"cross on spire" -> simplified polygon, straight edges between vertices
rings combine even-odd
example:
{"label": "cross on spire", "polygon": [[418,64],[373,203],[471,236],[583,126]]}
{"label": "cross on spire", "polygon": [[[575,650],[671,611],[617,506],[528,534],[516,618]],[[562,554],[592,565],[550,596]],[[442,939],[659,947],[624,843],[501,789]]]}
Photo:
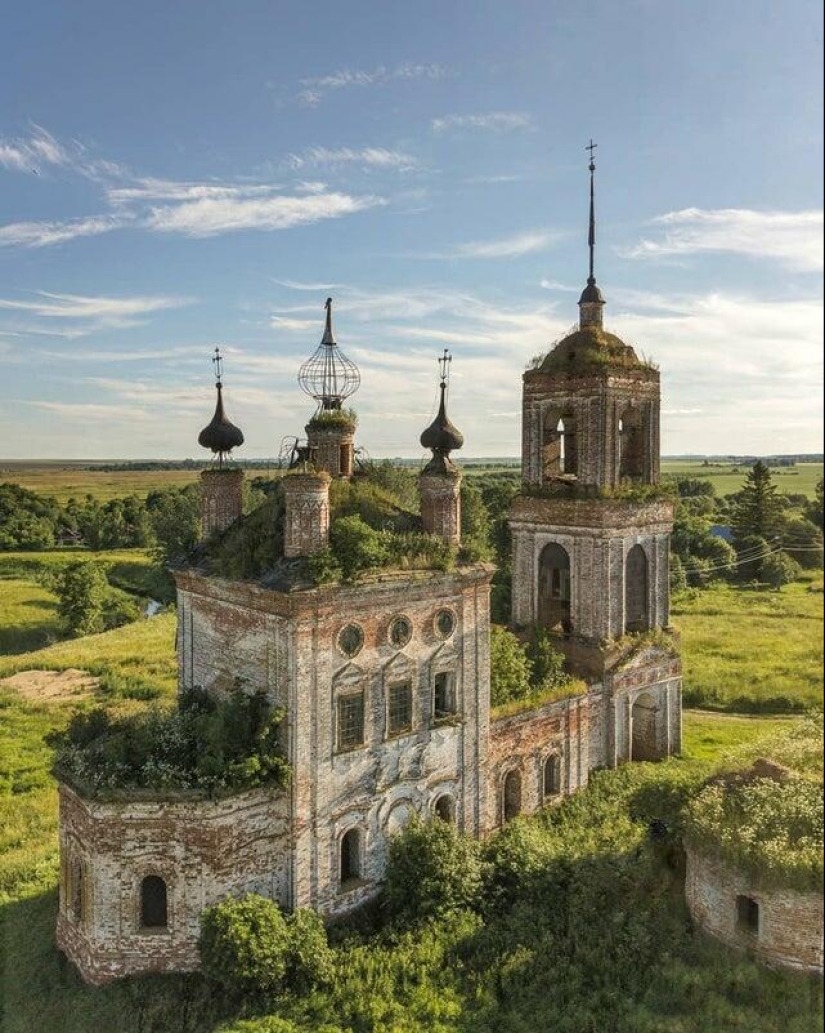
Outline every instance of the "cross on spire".
{"label": "cross on spire", "polygon": [[590,158],[588,167],[590,174],[590,201],[589,224],[588,238],[589,254],[589,274],[588,283],[595,283],[594,268],[594,257],[596,236],[595,230],[594,176],[596,165],[595,167],[594,152],[597,146],[591,138],[590,142],[585,149],[589,151]]}
{"label": "cross on spire", "polygon": [[223,361],[219,347],[216,346],[214,350],[214,354],[211,360],[214,368],[216,380],[216,384],[220,385],[222,381],[222,365]]}
{"label": "cross on spire", "polygon": [[446,348],[438,361],[441,384],[442,387],[446,387],[449,377],[449,367],[452,361],[452,356]]}

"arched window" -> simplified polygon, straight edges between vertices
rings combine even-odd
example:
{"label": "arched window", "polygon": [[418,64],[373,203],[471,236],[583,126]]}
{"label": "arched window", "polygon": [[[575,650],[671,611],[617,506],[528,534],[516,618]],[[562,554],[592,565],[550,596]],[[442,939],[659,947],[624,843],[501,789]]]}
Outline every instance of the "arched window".
{"label": "arched window", "polygon": [[543,782],[543,793],[544,797],[550,797],[557,796],[561,791],[561,758],[556,754],[547,757],[544,765]]}
{"label": "arched window", "polygon": [[575,415],[571,412],[559,413],[559,410],[550,410],[545,416],[542,432],[542,479],[546,480],[565,475],[576,475],[578,471],[577,423]]}
{"label": "arched window", "polygon": [[452,824],[455,819],[455,806],[453,798],[448,794],[444,794],[437,798],[434,809],[436,816],[445,823]]}
{"label": "arched window", "polygon": [[623,412],[618,424],[619,434],[619,480],[640,480],[644,478],[645,472],[645,446],[644,423],[641,411],[637,408],[630,407]]}
{"label": "arched window", "polygon": [[736,897],[737,919],[737,926],[744,932],[750,935],[757,936],[759,932],[760,922],[760,910],[758,902],[752,898],[742,895]]}
{"label": "arched window", "polygon": [[637,544],[630,549],[627,555],[625,566],[625,632],[634,632],[647,630],[649,626],[648,607],[648,563],[646,554],[642,546]]}
{"label": "arched window", "polygon": [[539,625],[549,629],[559,629],[567,633],[572,630],[571,617],[571,584],[570,561],[567,551],[556,543],[549,543],[542,551],[539,564]]}
{"label": "arched window", "polygon": [[565,414],[556,426],[560,437],[560,472],[565,475],[574,476],[578,474],[578,459],[577,422],[573,414]]}
{"label": "arched window", "polygon": [[343,888],[361,878],[360,831],[356,829],[351,829],[346,832],[341,841],[340,852],[340,882]]}
{"label": "arched window", "polygon": [[455,713],[454,684],[454,677],[452,672],[439,672],[434,676],[433,691],[433,715],[436,720],[446,717]]}
{"label": "arched window", "polygon": [[149,875],[144,878],[141,884],[141,926],[145,928],[166,928],[168,923],[167,906],[167,890],[165,881],[157,875]]}
{"label": "arched window", "polygon": [[72,862],[70,872],[70,908],[72,919],[79,924],[85,919],[86,899],[86,892],[84,864],[79,859]]}
{"label": "arched window", "polygon": [[505,823],[520,815],[522,805],[521,794],[521,774],[516,770],[511,770],[506,776],[504,783],[503,794],[503,814]]}

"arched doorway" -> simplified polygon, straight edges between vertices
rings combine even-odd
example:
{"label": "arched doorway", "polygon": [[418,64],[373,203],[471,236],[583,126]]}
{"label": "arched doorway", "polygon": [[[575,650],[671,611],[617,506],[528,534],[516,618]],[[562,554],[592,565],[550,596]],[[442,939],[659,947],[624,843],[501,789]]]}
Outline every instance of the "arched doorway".
{"label": "arched doorway", "polygon": [[542,551],[539,564],[538,607],[538,624],[548,629],[558,629],[566,633],[572,631],[571,614],[571,584],[570,559],[566,550],[558,543],[549,543]]}
{"label": "arched doorway", "polygon": [[545,760],[543,772],[543,794],[544,798],[551,798],[560,794],[561,790],[561,757],[557,754],[553,754]]}
{"label": "arched doorway", "polygon": [[344,888],[358,881],[361,876],[361,865],[360,832],[356,829],[349,829],[342,838],[340,848],[340,863],[339,874],[341,887]]}
{"label": "arched doorway", "polygon": [[625,632],[635,632],[647,630],[649,626],[648,601],[648,563],[646,554],[642,546],[638,544],[629,549],[625,565]]}
{"label": "arched doorway", "polygon": [[631,759],[638,761],[651,761],[659,759],[661,754],[658,747],[657,708],[652,697],[646,693],[642,693],[635,701],[632,708],[632,728]]}
{"label": "arched doorway", "polygon": [[511,770],[505,777],[503,792],[503,816],[505,822],[509,822],[520,814],[522,805],[521,782],[521,776],[518,770]]}

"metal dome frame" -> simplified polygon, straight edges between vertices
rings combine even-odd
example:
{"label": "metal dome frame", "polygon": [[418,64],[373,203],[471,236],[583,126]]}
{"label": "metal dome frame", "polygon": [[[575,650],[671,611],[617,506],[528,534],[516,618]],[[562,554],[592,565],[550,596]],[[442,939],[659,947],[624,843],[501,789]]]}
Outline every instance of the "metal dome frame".
{"label": "metal dome frame", "polygon": [[298,381],[303,391],[319,403],[319,410],[333,410],[340,409],[344,400],[354,394],[360,385],[361,375],[357,365],[344,354],[335,341],[332,329],[332,299],[328,298],[325,304],[327,314],[325,330],[321,343],[312,355],[299,368]]}

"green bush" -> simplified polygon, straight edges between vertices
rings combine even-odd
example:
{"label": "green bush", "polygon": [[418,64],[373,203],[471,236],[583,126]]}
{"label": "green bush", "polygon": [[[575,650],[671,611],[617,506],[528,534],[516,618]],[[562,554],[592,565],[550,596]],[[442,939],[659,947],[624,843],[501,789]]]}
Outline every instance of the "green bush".
{"label": "green bush", "polygon": [[123,717],[113,717],[103,707],[78,713],[64,730],[50,739],[57,749],[55,766],[58,774],[87,793],[103,795],[114,790],[130,789],[219,791],[248,789],[263,784],[285,785],[289,769],[282,756],[279,740],[280,711],[270,708],[263,693],[247,694],[239,686],[226,699],[218,700],[197,689],[183,694],[178,709],[153,708]]}
{"label": "green bush", "polygon": [[797,561],[786,553],[775,553],[768,556],[763,562],[761,568],[761,580],[767,584],[779,587],[789,584],[799,579],[802,575],[802,568]]}
{"label": "green bush", "polygon": [[530,661],[516,636],[506,628],[492,624],[490,644],[490,667],[491,705],[495,707],[528,697],[532,691]]}
{"label": "green bush", "polygon": [[426,822],[414,818],[405,829],[391,840],[386,875],[385,902],[388,913],[395,922],[408,925],[440,915],[475,908],[479,905],[483,873],[479,844],[475,840],[459,833],[453,824],[437,819]]}
{"label": "green bush", "polygon": [[203,911],[198,945],[204,976],[233,998],[265,999],[278,993],[283,987],[288,968],[290,933],[286,918],[276,903],[255,894],[249,894],[240,900],[229,898]]}
{"label": "green bush", "polygon": [[296,994],[305,994],[331,981],[334,954],[328,945],[325,927],[319,915],[304,908],[286,916],[275,902],[256,894],[248,894],[241,899],[229,898],[206,910],[202,915],[199,948],[204,976],[231,997],[262,1001],[287,990]]}
{"label": "green bush", "polygon": [[105,575],[96,563],[89,561],[76,561],[66,565],[54,581],[54,591],[58,598],[58,612],[70,633],[78,636],[96,633],[104,629],[104,606],[109,588]]}

